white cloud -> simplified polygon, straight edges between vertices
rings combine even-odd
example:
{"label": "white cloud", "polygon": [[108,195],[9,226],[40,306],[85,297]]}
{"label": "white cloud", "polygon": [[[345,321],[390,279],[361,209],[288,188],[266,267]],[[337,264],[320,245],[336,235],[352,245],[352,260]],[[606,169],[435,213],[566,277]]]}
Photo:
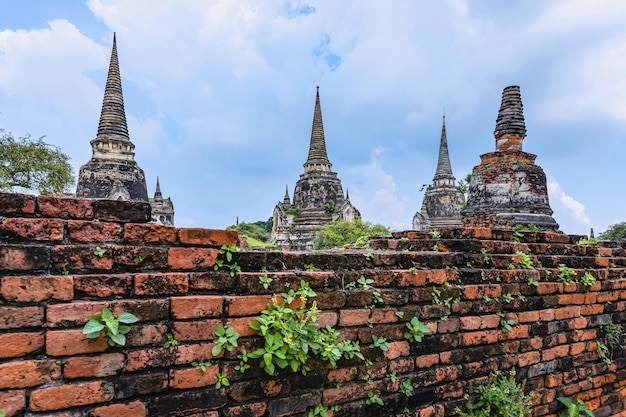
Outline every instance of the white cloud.
{"label": "white cloud", "polygon": [[[553,179],[548,178],[548,189],[552,207],[555,211],[556,220],[560,223],[560,228],[567,233],[587,233],[586,229],[591,225],[591,219],[587,216],[585,206],[574,198],[563,191],[559,183]],[[560,218],[556,215],[557,209],[565,214],[569,218]]]}

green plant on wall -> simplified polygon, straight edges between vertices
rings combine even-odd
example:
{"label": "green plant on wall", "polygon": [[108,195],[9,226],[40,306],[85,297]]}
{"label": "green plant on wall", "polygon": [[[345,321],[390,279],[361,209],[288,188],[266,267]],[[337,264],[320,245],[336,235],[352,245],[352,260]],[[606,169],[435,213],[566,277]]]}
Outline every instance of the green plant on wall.
{"label": "green plant on wall", "polygon": [[460,290],[458,286],[453,285],[448,282],[444,282],[444,284],[440,287],[433,286],[431,291],[432,299],[432,303],[435,304],[443,305],[450,308],[452,304],[460,301]]}
{"label": "green plant on wall", "polygon": [[430,329],[419,321],[418,317],[413,317],[410,322],[406,323],[406,327],[408,328],[408,332],[404,332],[404,338],[412,342],[422,342],[424,334],[430,333]]}
{"label": "green plant on wall", "polygon": [[171,347],[176,347],[180,345],[180,342],[174,338],[172,334],[171,333],[167,333],[167,341],[165,342],[163,347],[167,349]]}
{"label": "green plant on wall", "polygon": [[222,245],[218,252],[218,257],[215,261],[214,270],[218,271],[217,270],[225,268],[229,270],[229,275],[233,277],[239,272],[241,272],[241,268],[236,262],[232,263],[233,255],[237,250],[235,243],[230,245]]}
{"label": "green plant on wall", "polygon": [[559,264],[559,272],[557,278],[557,280],[565,285],[567,285],[573,282],[576,276],[576,271],[572,268],[568,267],[564,264]]}
{"label": "green plant on wall", "polygon": [[329,415],[329,411],[338,411],[339,409],[340,408],[336,405],[332,405],[334,406],[327,407],[322,404],[317,404],[315,407],[310,410],[309,409],[308,417],[313,417],[317,416],[324,417],[328,417]]}
{"label": "green plant on wall", "polygon": [[561,413],[559,417],[577,417],[581,416],[594,417],[593,411],[588,407],[584,401],[579,398],[577,400],[574,404],[569,398],[560,397],[556,399],[563,404],[567,409]]}
{"label": "green plant on wall", "polygon": [[232,351],[232,349],[238,345],[238,341],[239,335],[232,327],[224,326],[220,323],[215,326],[215,333],[217,337],[214,341],[214,345],[212,349],[212,356],[218,356],[223,350]]}
{"label": "green plant on wall", "polygon": [[[338,341],[339,332],[329,326],[321,328],[316,324],[317,318],[317,305],[314,301],[311,306],[307,308],[307,299],[317,296],[306,281],[301,281],[297,290],[290,289],[288,293],[281,293],[282,301],[278,303],[278,296],[273,296],[272,301],[256,320],[250,323],[251,328],[258,331],[264,339],[264,346],[246,355],[250,358],[260,358],[260,366],[268,374],[274,376],[281,369],[289,368],[294,372],[301,372],[305,375],[310,369],[307,363],[310,357],[314,355],[328,362],[334,367],[339,359],[343,357],[349,359],[356,357],[364,361],[358,341]],[[299,307],[292,304],[299,301]]]}
{"label": "green plant on wall", "polygon": [[524,394],[525,381],[518,384],[515,379],[516,372],[513,368],[506,377],[499,370],[491,374],[488,384],[479,386],[476,391],[478,398],[476,402],[469,404],[467,413],[457,408],[456,410],[459,415],[463,417],[523,417],[531,414],[532,398],[534,393]]}
{"label": "green plant on wall", "polygon": [[116,319],[113,314],[108,308],[104,307],[99,315],[94,315],[90,316],[88,321],[83,328],[83,332],[87,338],[94,339],[99,337],[104,331],[105,339],[110,346],[118,345],[124,346],[126,342],[126,334],[132,329],[126,324],[131,324],[138,321],[137,317],[130,313],[123,312]]}

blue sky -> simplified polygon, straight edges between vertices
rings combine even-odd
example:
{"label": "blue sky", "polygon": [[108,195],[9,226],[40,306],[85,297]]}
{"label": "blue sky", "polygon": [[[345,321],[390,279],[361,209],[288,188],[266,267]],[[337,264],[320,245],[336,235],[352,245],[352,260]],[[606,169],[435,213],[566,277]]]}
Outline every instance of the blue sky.
{"label": "blue sky", "polygon": [[329,159],[363,218],[399,230],[409,229],[413,215],[422,205],[422,184],[431,182],[436,166],[442,113],[445,109],[452,169],[458,180],[479,163],[479,155],[496,149],[493,133],[503,87],[520,84],[528,131],[523,150],[538,155],[536,161],[548,174],[550,203],[563,232],[585,235],[592,226],[597,233],[625,219],[626,141],[626,3],[621,0],[479,0],[309,1],[259,0],[90,0],[86,1],[42,0],[19,1],[0,0],[0,127],[17,135],[43,136],[69,154],[76,170],[92,156],[89,141],[95,138],[113,35],[116,31],[129,132],[136,147],[136,159],[147,175],[150,196],[159,175],[162,191],[174,201],[177,226],[223,228],[236,221],[266,220],[283,196],[286,183],[292,193],[307,156],[316,88],[319,84]]}

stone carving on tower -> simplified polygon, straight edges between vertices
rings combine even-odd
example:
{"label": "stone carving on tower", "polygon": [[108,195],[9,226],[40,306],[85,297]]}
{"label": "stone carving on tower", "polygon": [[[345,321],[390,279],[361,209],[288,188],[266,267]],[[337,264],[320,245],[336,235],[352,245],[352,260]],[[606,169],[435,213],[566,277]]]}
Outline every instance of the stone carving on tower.
{"label": "stone carving on tower", "polygon": [[143,170],[139,167],[134,159],[134,144],[130,141],[126,120],[116,44],[116,38],[114,34],[112,50],[98,130],[96,138],[91,141],[92,153],[92,159],[81,167],[79,173],[76,193],[77,197],[119,200],[148,201],[146,181]]}
{"label": "stone carving on tower", "polygon": [[526,136],[526,129],[520,90],[519,86],[509,86],[504,89],[495,129],[496,151],[480,155],[481,163],[473,169],[470,182],[466,207],[462,211],[462,220],[464,227],[509,227],[515,224],[532,224],[544,230],[558,230],[558,225],[552,216],[553,211],[550,207],[545,173],[541,167],[535,164],[536,155],[522,151],[523,140]]}
{"label": "stone carving on tower", "polygon": [[413,218],[412,225],[414,230],[423,230],[447,228],[458,228],[462,227],[461,216],[461,210],[465,203],[465,196],[456,183],[456,179],[452,172],[449,156],[445,120],[445,115],[443,120],[439,151],[438,162],[432,185],[428,187],[425,193],[420,211],[416,213]]}
{"label": "stone carving on tower", "polygon": [[344,196],[341,182],[336,173],[332,171],[332,165],[328,159],[323,126],[319,94],[319,87],[317,87],[316,98],[308,158],[304,164],[304,170],[296,184],[292,201],[287,189],[283,201],[278,203],[273,212],[273,224],[270,241],[280,247],[296,250],[305,250],[313,248],[315,233],[328,223],[337,220],[345,220],[352,221],[361,217],[359,211],[351,204],[348,193]]}
{"label": "stone carving on tower", "polygon": [[158,176],[157,179],[156,188],[154,196],[155,197],[148,199],[151,206],[152,223],[174,226],[174,211],[173,204],[170,198],[163,198],[161,191]]}

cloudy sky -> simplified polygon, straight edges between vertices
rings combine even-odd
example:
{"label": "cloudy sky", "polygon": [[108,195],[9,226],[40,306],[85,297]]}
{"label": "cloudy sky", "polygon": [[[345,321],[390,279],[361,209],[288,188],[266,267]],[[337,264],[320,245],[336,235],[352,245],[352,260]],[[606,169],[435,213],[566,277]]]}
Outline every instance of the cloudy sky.
{"label": "cloudy sky", "polygon": [[436,166],[442,114],[445,110],[452,167],[457,179],[465,177],[479,161],[479,155],[496,149],[493,133],[503,87],[520,84],[528,131],[523,150],[538,155],[536,162],[547,172],[551,206],[563,232],[575,234],[597,233],[626,218],[626,163],[626,2],[619,0],[441,0],[340,0],[36,0],[20,1],[0,0],[0,127],[17,135],[43,136],[71,156],[75,171],[91,157],[90,141],[96,134],[113,35],[116,31],[129,132],[136,147],[136,160],[146,173],[150,196],[159,175],[162,191],[174,201],[177,226],[224,228],[236,221],[266,220],[288,186],[291,194],[307,157],[316,88],[319,84],[329,159],[363,218],[399,230],[407,230],[422,201],[421,185],[431,182]]}

